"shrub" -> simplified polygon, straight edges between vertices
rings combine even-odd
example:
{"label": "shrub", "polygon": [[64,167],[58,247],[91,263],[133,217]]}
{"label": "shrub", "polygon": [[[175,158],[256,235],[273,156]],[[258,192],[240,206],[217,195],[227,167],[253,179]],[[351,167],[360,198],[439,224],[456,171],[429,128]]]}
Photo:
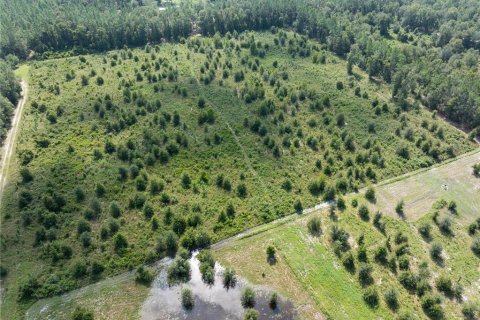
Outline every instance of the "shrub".
{"label": "shrub", "polygon": [[368,221],[369,219],[369,211],[367,206],[365,205],[361,205],[359,208],[358,213],[361,219],[365,221]]}
{"label": "shrub", "polygon": [[438,242],[433,242],[430,248],[430,255],[433,260],[437,261],[441,261],[442,259],[442,255],[443,249],[442,245]]}
{"label": "shrub", "polygon": [[189,260],[183,257],[179,253],[167,270],[167,277],[169,284],[184,283],[190,281],[190,274],[191,270]]}
{"label": "shrub", "polygon": [[339,90],[343,90],[344,86],[343,82],[339,81],[336,83],[336,88]]}
{"label": "shrub", "polygon": [[350,272],[354,272],[355,270],[355,260],[351,252],[348,252],[344,257],[342,261],[342,263],[346,269]]}
{"label": "shrub", "polygon": [[182,288],[181,293],[181,299],[183,308],[187,309],[185,310],[189,310],[193,309],[194,305],[194,298],[191,289],[187,288]]}
{"label": "shrub", "polygon": [[404,215],[404,201],[402,200],[400,200],[397,204],[395,208],[396,213],[401,216]]}
{"label": "shrub", "polygon": [[480,237],[478,237],[474,239],[471,246],[471,250],[478,256],[480,256]]}
{"label": "shrub", "polygon": [[473,167],[473,174],[478,177],[479,175],[480,177],[480,163],[476,164]]}
{"label": "shrub", "polygon": [[84,190],[80,187],[76,187],[75,191],[75,201],[78,203],[82,202],[85,198],[86,195],[85,194]]}
{"label": "shrub", "polygon": [[141,266],[137,268],[135,276],[135,281],[142,284],[148,285],[153,281],[154,277],[153,273],[149,270],[145,268],[142,266]]}
{"label": "shrub", "polygon": [[248,308],[245,312],[244,316],[244,320],[257,320],[259,316],[259,312],[256,310],[252,308]]}
{"label": "shrub", "polygon": [[422,308],[426,315],[432,319],[442,319],[443,317],[443,311],[441,305],[441,299],[440,297],[436,295],[429,294],[424,296],[421,300],[421,304]]}
{"label": "shrub", "polygon": [[405,272],[400,273],[399,277],[399,281],[406,289],[410,291],[414,291],[416,288],[417,283],[417,279],[415,275],[408,271],[403,271]]}
{"label": "shrub", "polygon": [[80,235],[79,240],[80,240],[82,244],[85,248],[90,246],[91,244],[91,236],[90,232],[84,232]]}
{"label": "shrub", "polygon": [[237,281],[236,276],[236,271],[230,268],[226,268],[224,271],[223,276],[223,284],[226,289],[231,288],[235,286]]}
{"label": "shrub", "polygon": [[372,269],[372,268],[369,264],[363,263],[361,263],[359,268],[359,272],[358,274],[359,280],[362,285],[366,285],[372,283],[373,281],[373,279],[371,275]]}
{"label": "shrub", "polygon": [[302,203],[300,199],[297,199],[294,204],[294,209],[297,213],[301,213],[303,211],[303,207]]}
{"label": "shrub", "polygon": [[396,290],[392,288],[389,288],[384,294],[384,299],[387,305],[390,309],[394,310],[398,309],[398,295]]}
{"label": "shrub", "polygon": [[20,174],[22,178],[22,183],[28,183],[32,181],[33,181],[34,177],[33,176],[29,169],[25,167],[24,167],[20,169]]}
{"label": "shrub", "polygon": [[275,260],[275,255],[276,251],[274,246],[270,245],[269,244],[266,250],[267,258],[270,260]]}
{"label": "shrub", "polygon": [[478,311],[478,306],[475,304],[471,302],[465,304],[462,309],[462,313],[467,320],[472,320],[476,319]]}
{"label": "shrub", "polygon": [[240,183],[237,187],[237,195],[241,198],[245,198],[247,195],[247,189],[245,184],[244,183]]}
{"label": "shrub", "polygon": [[367,304],[369,306],[372,308],[374,308],[378,306],[379,300],[378,293],[374,286],[369,286],[371,287],[366,288],[363,293],[363,298],[364,300]]}
{"label": "shrub", "polygon": [[339,197],[336,202],[336,205],[338,209],[342,211],[346,209],[346,203],[344,199],[340,197]]}
{"label": "shrub", "polygon": [[382,264],[386,264],[387,263],[387,259],[388,253],[387,248],[383,246],[382,246],[378,248],[377,248],[374,255],[376,261]]}
{"label": "shrub", "polygon": [[110,213],[113,218],[117,218],[120,217],[121,213],[121,210],[117,202],[113,201],[110,205]]}
{"label": "shrub", "polygon": [[81,307],[77,307],[74,311],[72,315],[72,320],[92,320],[94,319],[94,315],[93,312],[87,310]]}
{"label": "shrub", "polygon": [[453,285],[452,280],[448,277],[444,275],[441,275],[436,279],[435,284],[438,290],[448,296],[451,296],[453,293]]}
{"label": "shrub", "polygon": [[254,290],[248,287],[243,290],[241,298],[241,303],[244,308],[253,308],[255,305],[255,294]]}
{"label": "shrub", "polygon": [[185,189],[189,189],[191,185],[191,180],[190,176],[186,173],[183,173],[182,178],[182,187]]}
{"label": "shrub", "polygon": [[273,310],[275,310],[277,308],[278,302],[278,297],[277,293],[273,292],[270,296],[269,303],[269,307]]}
{"label": "shrub", "polygon": [[124,251],[128,246],[128,242],[125,236],[119,233],[114,237],[114,242],[113,240],[114,245],[114,249],[117,254],[120,254],[124,252]]}
{"label": "shrub", "polygon": [[425,222],[424,222],[420,224],[418,228],[419,233],[426,239],[430,239],[431,235],[431,227],[429,223]]}
{"label": "shrub", "polygon": [[373,203],[375,202],[376,198],[375,193],[375,189],[374,191],[373,187],[369,187],[366,191],[365,194],[365,198],[369,201]]}
{"label": "shrub", "polygon": [[4,278],[6,277],[8,273],[8,269],[2,265],[0,265],[0,279]]}
{"label": "shrub", "polygon": [[320,218],[315,216],[316,217],[311,217],[307,223],[307,228],[311,235],[316,236],[320,235],[321,231],[321,222]]}

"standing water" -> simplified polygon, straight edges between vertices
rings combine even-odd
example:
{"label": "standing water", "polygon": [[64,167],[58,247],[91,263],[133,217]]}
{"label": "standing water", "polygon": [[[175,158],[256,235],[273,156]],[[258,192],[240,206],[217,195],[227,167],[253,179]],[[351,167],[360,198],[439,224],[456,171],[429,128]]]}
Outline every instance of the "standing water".
{"label": "standing water", "polygon": [[[244,311],[241,302],[241,296],[244,289],[248,286],[255,290],[255,308],[259,313],[258,319],[295,319],[299,317],[291,301],[278,297],[276,308],[272,310],[269,305],[271,291],[261,287],[249,286],[247,282],[242,279],[238,278],[235,286],[228,288],[223,286],[223,269],[217,262],[215,266],[215,280],[213,285],[203,283],[199,267],[199,262],[195,252],[190,259],[191,273],[191,278],[189,282],[179,285],[169,286],[167,279],[167,268],[163,268],[152,283],[150,293],[142,307],[140,312],[142,320],[187,319],[205,320],[222,319],[243,319]],[[190,310],[185,310],[182,305],[181,298],[181,288],[190,288],[194,297],[194,307]]]}

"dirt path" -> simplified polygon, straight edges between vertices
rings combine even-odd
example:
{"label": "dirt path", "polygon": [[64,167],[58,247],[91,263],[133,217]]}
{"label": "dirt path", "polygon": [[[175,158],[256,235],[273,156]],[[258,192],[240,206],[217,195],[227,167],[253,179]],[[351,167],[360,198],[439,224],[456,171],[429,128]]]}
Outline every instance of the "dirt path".
{"label": "dirt path", "polygon": [[20,83],[22,90],[22,98],[18,102],[17,106],[15,110],[10,129],[4,142],[4,145],[2,149],[2,157],[0,165],[0,208],[1,208],[3,192],[5,187],[7,178],[8,170],[10,162],[13,152],[18,129],[20,122],[22,113],[25,103],[27,99],[28,91],[28,87],[26,82],[22,80]]}

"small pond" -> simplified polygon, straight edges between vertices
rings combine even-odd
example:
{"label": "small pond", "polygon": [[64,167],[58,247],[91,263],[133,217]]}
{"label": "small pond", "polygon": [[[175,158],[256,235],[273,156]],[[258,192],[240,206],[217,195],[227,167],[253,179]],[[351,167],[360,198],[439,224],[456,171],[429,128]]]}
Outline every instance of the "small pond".
{"label": "small pond", "polygon": [[[140,310],[141,320],[188,319],[204,320],[221,319],[243,319],[245,309],[241,306],[241,292],[248,286],[255,290],[255,308],[259,313],[259,319],[298,319],[297,313],[293,304],[289,301],[279,296],[276,309],[272,310],[269,306],[271,292],[266,288],[250,285],[243,279],[237,277],[237,282],[234,288],[224,288],[223,283],[223,267],[216,263],[215,268],[215,280],[213,285],[208,285],[203,282],[199,267],[199,263],[195,252],[190,259],[191,273],[190,281],[181,285],[169,286],[167,279],[167,268],[163,268],[152,283],[150,293]],[[181,301],[181,291],[183,287],[190,288],[194,297],[194,307],[190,310],[184,310]]]}

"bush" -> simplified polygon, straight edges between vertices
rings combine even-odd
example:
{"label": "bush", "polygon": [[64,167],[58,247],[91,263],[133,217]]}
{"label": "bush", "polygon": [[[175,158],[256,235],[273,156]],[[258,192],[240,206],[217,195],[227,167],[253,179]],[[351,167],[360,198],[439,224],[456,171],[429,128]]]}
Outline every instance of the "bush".
{"label": "bush", "polygon": [[355,260],[351,252],[348,252],[344,257],[342,261],[342,263],[346,269],[350,272],[354,272],[355,270]]}
{"label": "bush", "polygon": [[478,308],[478,306],[471,302],[465,304],[462,309],[462,313],[467,320],[473,320],[477,318]]}
{"label": "bush", "polygon": [[378,306],[379,300],[378,293],[374,286],[371,286],[364,290],[363,294],[363,298],[364,300],[367,304],[369,306],[372,308],[374,308]]}
{"label": "bush", "polygon": [[429,223],[425,222],[424,222],[420,224],[418,228],[419,233],[426,239],[430,239],[431,235],[431,227]]}
{"label": "bush", "polygon": [[110,213],[113,218],[117,218],[120,217],[121,213],[121,210],[117,202],[113,201],[110,205]]}
{"label": "bush", "polygon": [[452,280],[448,277],[444,275],[441,275],[436,279],[435,284],[438,290],[448,296],[452,296],[453,294],[453,285]]}
{"label": "bush", "polygon": [[255,294],[254,290],[248,287],[243,290],[241,298],[241,303],[244,308],[253,308],[255,305]]}
{"label": "bush", "polygon": [[363,285],[371,284],[373,281],[373,279],[371,275],[372,269],[372,268],[369,264],[363,263],[361,263],[359,268],[359,272],[358,275],[360,283]]}
{"label": "bush", "polygon": [[167,270],[167,277],[169,284],[184,283],[188,282],[190,279],[190,274],[191,270],[190,268],[190,264],[187,258],[183,257],[179,254],[174,260]]}
{"label": "bush", "polygon": [[244,320],[257,320],[259,316],[259,315],[258,311],[252,308],[248,308],[245,312],[244,316]]}
{"label": "bush", "polygon": [[371,187],[369,187],[365,193],[365,198],[369,201],[373,203],[374,203],[376,199],[375,190]]}
{"label": "bush", "polygon": [[94,315],[93,312],[92,312],[80,307],[77,307],[74,311],[72,315],[72,320],[92,320],[94,319]]}
{"label": "bush", "polygon": [[119,254],[123,253],[128,246],[128,242],[124,235],[120,234],[116,234],[113,241],[114,245],[114,249],[117,254]]}
{"label": "bush", "polygon": [[437,261],[441,261],[442,259],[442,255],[443,249],[442,245],[438,242],[433,242],[430,248],[430,255],[433,260]]}
{"label": "bush", "polygon": [[28,183],[32,181],[33,181],[34,177],[33,176],[29,169],[25,167],[24,167],[20,169],[20,174],[22,178],[22,183]]}
{"label": "bush", "polygon": [[245,184],[244,183],[240,183],[237,187],[237,195],[241,198],[245,198],[247,195],[247,189]]}
{"label": "bush", "polygon": [[270,296],[269,303],[269,307],[273,310],[277,309],[278,303],[278,297],[277,293],[273,292]]}
{"label": "bush", "polygon": [[441,299],[440,297],[436,295],[429,294],[424,296],[421,300],[421,304],[422,308],[426,315],[432,319],[442,319],[443,317],[443,311],[441,305]]}
{"label": "bush", "polygon": [[0,265],[0,279],[5,278],[7,276],[8,272],[7,268],[2,265]]}
{"label": "bush", "polygon": [[182,288],[181,293],[181,299],[183,308],[187,309],[185,310],[189,310],[193,309],[194,305],[194,298],[191,289],[187,288]]}
{"label": "bush", "polygon": [[320,218],[315,216],[310,218],[307,224],[308,231],[309,231],[311,235],[316,236],[320,235],[321,233],[321,222]]}
{"label": "bush", "polygon": [[135,281],[142,284],[148,285],[153,281],[154,277],[153,273],[149,270],[145,268],[142,266],[141,266],[137,268],[135,277]]}
{"label": "bush", "polygon": [[387,305],[390,309],[394,310],[398,309],[398,295],[396,290],[392,288],[389,288],[384,294],[384,299]]}
{"label": "bush", "polygon": [[226,268],[224,271],[223,276],[223,284],[226,289],[231,288],[235,286],[237,281],[236,276],[235,270],[234,270],[230,268]]}
{"label": "bush", "polygon": [[478,256],[480,256],[480,237],[478,237],[474,239],[471,246],[471,250]]}
{"label": "bush", "polygon": [[269,244],[266,250],[267,258],[270,260],[275,260],[275,255],[276,251],[274,246],[270,245]]}
{"label": "bush", "polygon": [[408,271],[403,271],[399,276],[399,281],[406,289],[410,291],[414,291],[416,289],[417,283],[417,279],[415,275]]}
{"label": "bush", "polygon": [[404,201],[402,200],[400,200],[397,204],[395,208],[396,213],[401,216],[404,215]]}
{"label": "bush", "polygon": [[365,221],[368,221],[369,219],[369,211],[367,206],[365,205],[361,205],[359,208],[358,213],[361,219]]}
{"label": "bush", "polygon": [[294,208],[295,212],[300,213],[302,213],[303,209],[303,207],[302,203],[300,199],[297,199],[294,204]]}

